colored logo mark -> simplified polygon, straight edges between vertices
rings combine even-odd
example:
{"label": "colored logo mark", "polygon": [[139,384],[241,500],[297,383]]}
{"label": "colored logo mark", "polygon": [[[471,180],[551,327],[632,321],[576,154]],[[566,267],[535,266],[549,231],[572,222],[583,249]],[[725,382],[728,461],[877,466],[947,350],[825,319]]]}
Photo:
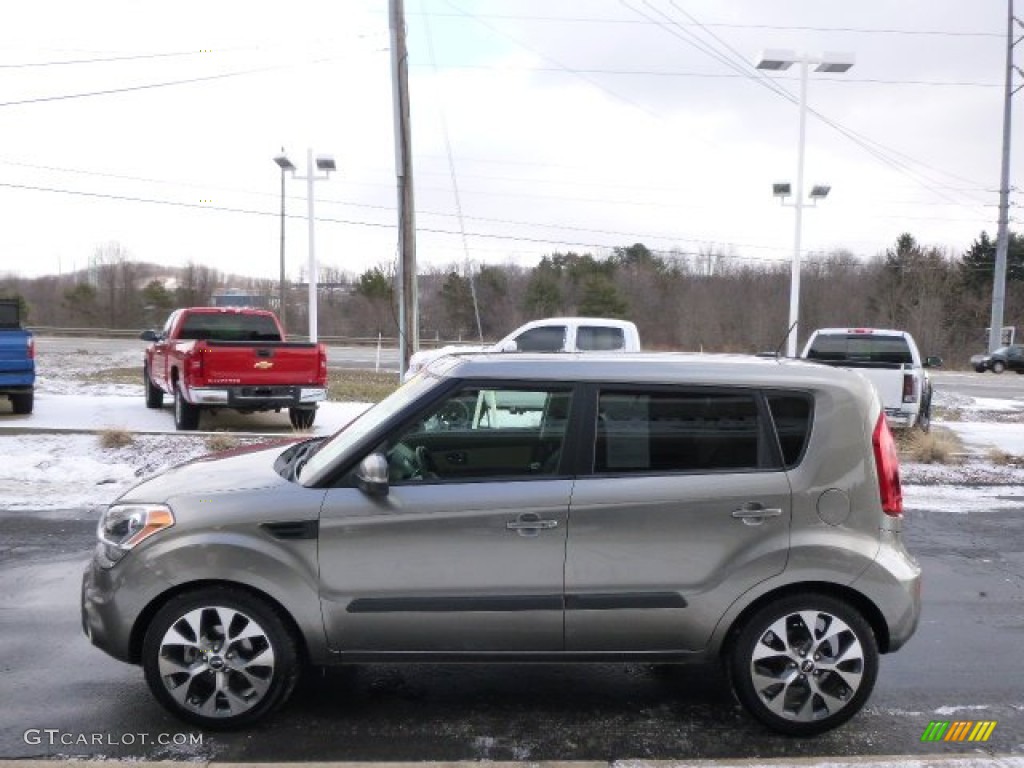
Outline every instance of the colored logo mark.
{"label": "colored logo mark", "polygon": [[922,742],[936,742],[940,741],[955,742],[983,742],[988,741],[997,725],[997,721],[931,721],[920,738]]}

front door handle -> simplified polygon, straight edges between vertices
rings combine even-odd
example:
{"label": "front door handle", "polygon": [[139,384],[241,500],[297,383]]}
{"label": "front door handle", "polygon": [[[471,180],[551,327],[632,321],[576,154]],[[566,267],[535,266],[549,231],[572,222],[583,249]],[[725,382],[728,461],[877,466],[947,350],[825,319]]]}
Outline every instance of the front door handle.
{"label": "front door handle", "polygon": [[540,530],[549,530],[558,527],[558,521],[551,519],[541,519],[536,513],[524,513],[514,520],[506,521],[506,529],[518,532],[522,536],[535,536],[539,534]]}
{"label": "front door handle", "polygon": [[758,525],[763,524],[766,519],[772,517],[778,517],[782,515],[782,508],[766,508],[762,504],[755,502],[749,502],[736,509],[731,513],[732,517],[740,520],[746,525]]}

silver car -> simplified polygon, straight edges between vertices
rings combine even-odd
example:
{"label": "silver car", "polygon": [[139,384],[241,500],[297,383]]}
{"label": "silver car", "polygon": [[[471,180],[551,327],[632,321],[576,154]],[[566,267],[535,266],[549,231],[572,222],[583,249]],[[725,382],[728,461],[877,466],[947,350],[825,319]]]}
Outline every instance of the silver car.
{"label": "silver car", "polygon": [[302,666],[374,660],[603,661],[713,662],[726,665],[736,696],[752,715],[776,731],[807,736],[839,725],[860,710],[875,684],[880,654],[898,650],[916,630],[920,607],[920,569],[903,547],[899,468],[893,441],[872,386],[856,373],[793,361],[702,355],[522,355],[440,359],[334,436],[199,460],[139,483],[106,510],[98,527],[99,544],[82,582],[82,622],[90,641],[114,657],[142,666],[152,692],[174,715],[208,728],[250,725],[285,702]]}

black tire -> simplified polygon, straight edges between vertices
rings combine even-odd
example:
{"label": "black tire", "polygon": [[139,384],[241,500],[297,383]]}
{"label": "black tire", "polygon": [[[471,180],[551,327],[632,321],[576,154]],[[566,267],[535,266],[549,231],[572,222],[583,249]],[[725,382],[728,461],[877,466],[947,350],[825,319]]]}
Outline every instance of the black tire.
{"label": "black tire", "polygon": [[200,407],[187,402],[181,392],[180,386],[175,385],[174,390],[174,417],[176,429],[182,431],[195,431],[198,427],[200,415]]}
{"label": "black tire", "polygon": [[[740,702],[750,714],[773,730],[791,736],[808,736],[824,732],[845,722],[860,710],[873,689],[879,666],[877,644],[872,628],[858,612],[845,602],[822,594],[811,593],[788,597],[769,603],[753,614],[740,629],[727,660],[734,691]],[[808,629],[804,617],[814,617],[815,627]]]}
{"label": "black tire", "polygon": [[266,716],[288,699],[299,676],[300,666],[296,641],[277,612],[264,601],[243,591],[223,586],[217,586],[179,595],[168,601],[156,614],[146,629],[141,658],[147,683],[156,699],[170,712],[184,721],[209,729],[222,730],[246,726]]}
{"label": "black tire", "polygon": [[997,360],[991,364],[991,368],[992,372],[996,374],[1000,374],[1004,372],[1005,368],[1005,364],[1001,361]]}
{"label": "black tire", "polygon": [[27,415],[32,413],[34,405],[34,391],[10,395],[10,399],[13,413],[17,415]]}
{"label": "black tire", "polygon": [[296,429],[310,429],[315,421],[316,413],[316,408],[299,408],[289,408],[289,417],[291,425]]}
{"label": "black tire", "polygon": [[930,431],[931,415],[931,406],[930,397],[924,402],[923,402],[920,409],[916,426],[923,433],[927,433]]}
{"label": "black tire", "polygon": [[144,365],[143,375],[144,377],[145,394],[146,407],[153,409],[160,409],[163,405],[164,393],[162,389],[154,385],[150,379],[148,365]]}
{"label": "black tire", "polygon": [[976,366],[975,365],[974,370],[979,373],[984,373],[986,370],[985,366]]}

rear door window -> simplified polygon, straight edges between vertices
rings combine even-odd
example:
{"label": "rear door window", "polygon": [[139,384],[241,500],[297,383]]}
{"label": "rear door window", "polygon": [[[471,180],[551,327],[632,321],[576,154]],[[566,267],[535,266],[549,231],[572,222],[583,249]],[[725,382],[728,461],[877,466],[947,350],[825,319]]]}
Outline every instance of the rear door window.
{"label": "rear door window", "polygon": [[624,349],[625,344],[623,329],[615,327],[597,326],[580,326],[577,330],[576,348],[581,351],[612,351]]}
{"label": "rear door window", "polygon": [[608,390],[599,392],[594,464],[596,474],[737,471],[771,468],[773,454],[765,438],[757,394],[749,392],[716,392],[712,393],[632,390]]}

